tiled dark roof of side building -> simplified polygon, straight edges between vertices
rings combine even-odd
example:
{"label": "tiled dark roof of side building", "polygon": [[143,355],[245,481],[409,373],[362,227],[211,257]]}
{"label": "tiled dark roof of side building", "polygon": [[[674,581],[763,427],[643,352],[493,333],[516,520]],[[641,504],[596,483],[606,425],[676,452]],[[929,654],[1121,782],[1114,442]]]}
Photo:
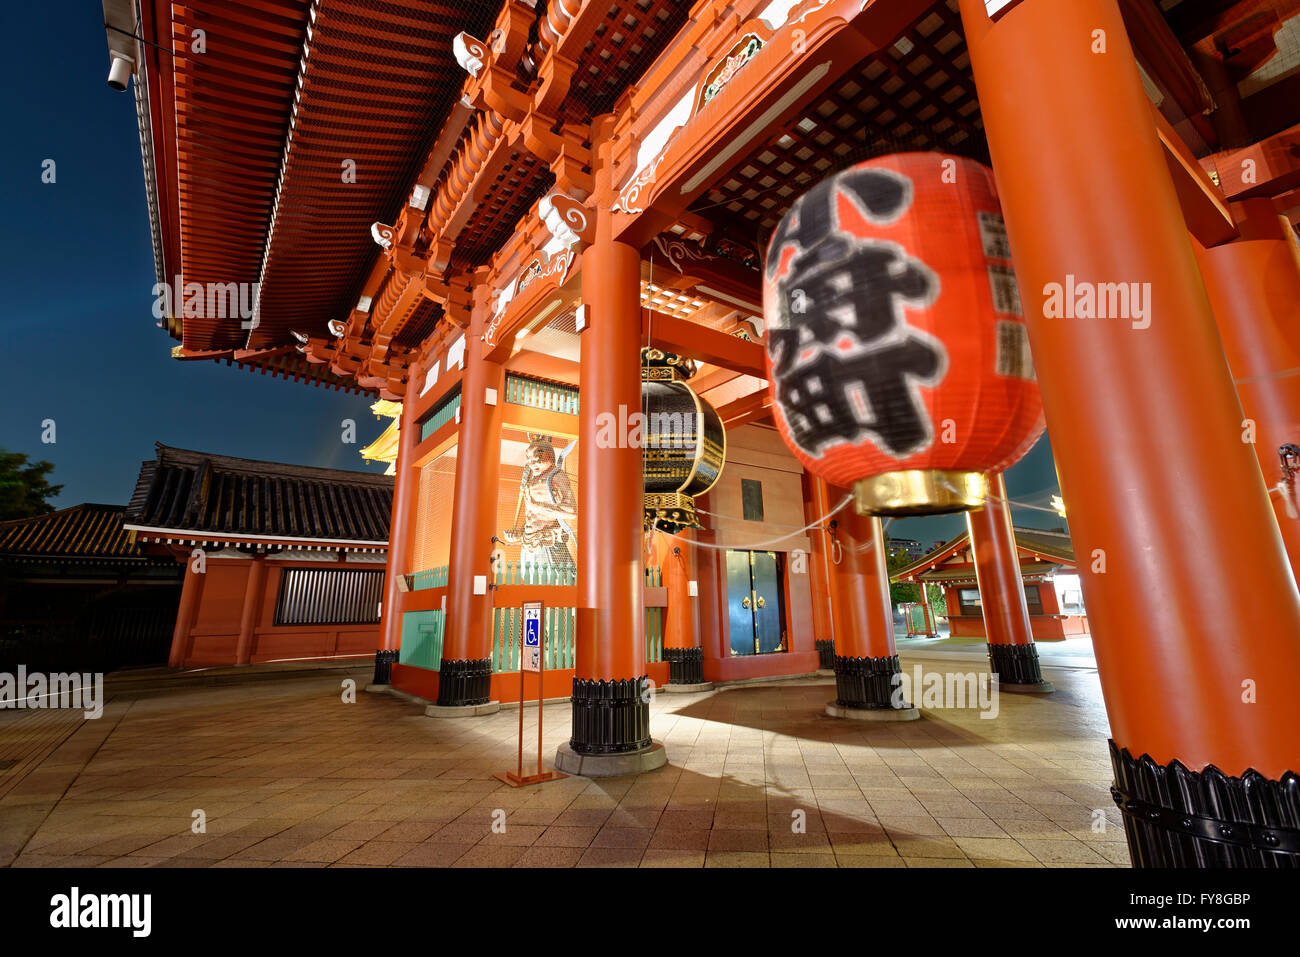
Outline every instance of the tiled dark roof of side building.
{"label": "tiled dark roof of side building", "polygon": [[75,557],[101,559],[138,559],[146,557],[131,535],[123,526],[123,506],[86,503],[41,515],[0,522],[0,553],[8,557],[41,558]]}
{"label": "tiled dark roof of side building", "polygon": [[394,478],[370,473],[263,462],[173,448],[158,443],[156,460],[143,462],[136,487],[126,510],[126,524],[143,528],[284,539],[377,542],[387,542]]}
{"label": "tiled dark roof of side building", "polygon": [[[1018,549],[1026,550],[1061,564],[1076,565],[1072,543],[1068,533],[1015,526],[1013,531]],[[893,582],[907,580],[922,572],[935,563],[936,559],[954,547],[966,544],[969,537],[969,532],[962,532],[924,555],[911,564],[892,573],[889,579]]]}

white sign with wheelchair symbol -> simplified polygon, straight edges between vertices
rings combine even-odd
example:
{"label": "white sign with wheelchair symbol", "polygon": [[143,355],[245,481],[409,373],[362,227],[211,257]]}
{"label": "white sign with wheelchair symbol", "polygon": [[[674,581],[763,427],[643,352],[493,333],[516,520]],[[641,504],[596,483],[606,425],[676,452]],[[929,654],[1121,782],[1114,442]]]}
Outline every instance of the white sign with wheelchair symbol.
{"label": "white sign with wheelchair symbol", "polygon": [[530,602],[523,605],[523,638],[521,650],[521,671],[541,672],[542,636],[542,602]]}

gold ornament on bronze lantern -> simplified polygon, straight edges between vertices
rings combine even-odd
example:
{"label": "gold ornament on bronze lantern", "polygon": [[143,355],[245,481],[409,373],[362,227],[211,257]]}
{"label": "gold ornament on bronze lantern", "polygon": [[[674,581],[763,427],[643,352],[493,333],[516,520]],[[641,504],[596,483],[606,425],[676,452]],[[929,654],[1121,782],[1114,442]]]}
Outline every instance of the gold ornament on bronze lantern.
{"label": "gold ornament on bronze lantern", "polygon": [[643,440],[644,494],[644,521],[647,526],[671,532],[690,527],[700,528],[693,498],[706,492],[716,483],[725,461],[726,445],[725,429],[715,409],[694,392],[685,382],[697,371],[694,361],[653,347],[641,349],[642,369],[642,412],[645,420]]}

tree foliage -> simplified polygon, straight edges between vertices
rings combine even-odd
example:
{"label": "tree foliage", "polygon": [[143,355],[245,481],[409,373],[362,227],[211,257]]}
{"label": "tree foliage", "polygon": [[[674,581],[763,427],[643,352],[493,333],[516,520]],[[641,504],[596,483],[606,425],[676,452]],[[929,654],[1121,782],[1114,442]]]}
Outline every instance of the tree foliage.
{"label": "tree foliage", "polygon": [[54,466],[48,461],[30,462],[27,454],[0,450],[0,521],[22,518],[54,512],[54,506],[46,500],[58,495],[64,486],[49,484],[48,477]]}
{"label": "tree foliage", "polygon": [[[890,585],[890,601],[895,604],[907,602],[916,603],[921,602],[920,583],[898,582]],[[887,570],[891,577],[900,570],[913,564],[916,560],[902,549],[889,555],[887,559]],[[946,599],[941,586],[928,584],[926,588],[935,615],[947,615]]]}

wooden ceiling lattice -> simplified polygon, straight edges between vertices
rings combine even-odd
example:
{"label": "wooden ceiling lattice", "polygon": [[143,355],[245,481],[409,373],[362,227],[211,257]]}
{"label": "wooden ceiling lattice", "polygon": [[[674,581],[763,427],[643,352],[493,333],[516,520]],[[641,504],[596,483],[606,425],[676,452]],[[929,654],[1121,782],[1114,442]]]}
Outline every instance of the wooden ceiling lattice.
{"label": "wooden ceiling lattice", "polygon": [[956,0],[941,0],[905,29],[894,44],[873,54],[845,72],[839,81],[803,110],[783,129],[768,137],[729,170],[691,206],[691,211],[717,222],[727,222],[738,234],[755,236],[760,248],[797,197],[831,174],[874,156],[895,152],[939,150],[988,162],[989,157]]}
{"label": "wooden ceiling lattice", "polygon": [[561,109],[570,122],[582,122],[608,111],[629,86],[633,86],[686,22],[691,4],[686,0],[604,0],[609,10],[579,56],[568,95]]}
{"label": "wooden ceiling lattice", "polygon": [[641,285],[640,299],[642,307],[664,314],[683,319],[688,319],[706,305],[705,301],[689,293],[659,285],[649,281],[643,281]]}
{"label": "wooden ceiling lattice", "polygon": [[531,154],[515,152],[494,182],[479,185],[480,194],[474,198],[474,212],[458,236],[455,260],[476,267],[487,262],[512,233],[527,210],[555,185],[555,175],[547,166]]}
{"label": "wooden ceiling lattice", "polygon": [[432,333],[443,314],[443,306],[424,297],[416,307],[411,317],[407,320],[393,340],[396,345],[410,349],[416,349],[428,335]]}

